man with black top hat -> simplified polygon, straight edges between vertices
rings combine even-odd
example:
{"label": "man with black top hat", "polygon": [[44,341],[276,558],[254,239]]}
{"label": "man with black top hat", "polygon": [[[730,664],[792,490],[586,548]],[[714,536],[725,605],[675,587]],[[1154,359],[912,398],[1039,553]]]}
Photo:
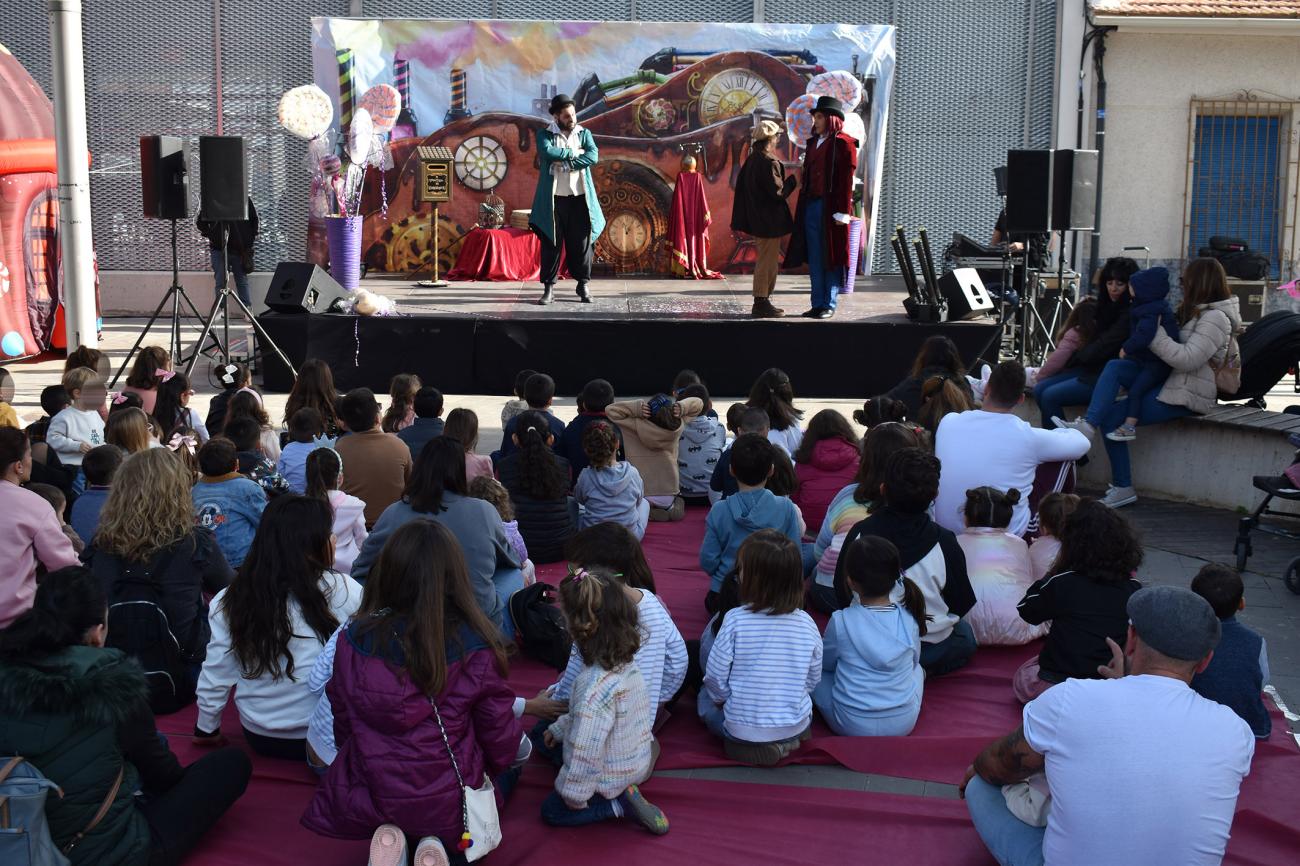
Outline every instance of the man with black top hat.
{"label": "man with black top hat", "polygon": [[839,99],[821,95],[813,110],[814,133],[806,142],[801,190],[796,211],[794,229],[783,266],[791,269],[807,262],[811,283],[811,308],[802,316],[828,320],[835,312],[838,295],[845,283],[849,256],[849,231],[853,186],[860,143],[843,131],[844,111]]}
{"label": "man with black top hat", "polygon": [[582,303],[592,302],[588,289],[595,241],[605,226],[590,168],[598,162],[598,150],[591,132],[577,123],[574,100],[566,94],[558,94],[551,101],[549,109],[554,122],[537,132],[540,173],[530,216],[530,228],[539,236],[541,243],[541,279],[544,291],[538,303],[544,305],[552,302],[554,285],[559,273],[561,248],[565,253],[565,263],[569,272],[577,281],[577,296]]}
{"label": "man with black top hat", "polygon": [[[1130,623],[1124,649],[1111,641],[1112,663],[1097,670],[1101,679],[1069,679],[1048,689],[1024,707],[1022,727],[986,747],[968,770],[962,788],[975,828],[996,860],[1003,864],[1106,864],[1110,866],[1146,866],[1157,863],[1203,866],[1222,862],[1242,779],[1249,772],[1255,744],[1251,729],[1232,709],[1201,697],[1189,685],[1194,675],[1207,667],[1222,633],[1218,619],[1207,600],[1182,587],[1157,586],[1140,589],[1126,601]],[[1025,798],[1016,792],[1026,783],[1039,793]]]}

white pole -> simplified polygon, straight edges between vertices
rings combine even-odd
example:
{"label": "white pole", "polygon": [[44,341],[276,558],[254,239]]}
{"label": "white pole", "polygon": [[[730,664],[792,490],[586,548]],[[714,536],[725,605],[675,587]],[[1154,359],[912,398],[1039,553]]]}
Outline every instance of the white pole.
{"label": "white pole", "polygon": [[54,73],[54,99],[61,256],[63,273],[66,340],[69,352],[80,345],[97,346],[96,312],[91,217],[82,33],[80,0],[48,0]]}

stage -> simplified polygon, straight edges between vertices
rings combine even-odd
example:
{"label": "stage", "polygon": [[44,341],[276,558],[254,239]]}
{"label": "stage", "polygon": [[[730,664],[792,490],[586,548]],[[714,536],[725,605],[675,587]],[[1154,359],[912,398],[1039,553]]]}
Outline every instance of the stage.
{"label": "stage", "polygon": [[[408,371],[448,393],[508,395],[518,369],[533,368],[554,376],[560,394],[575,394],[591,377],[609,378],[620,396],[647,395],[668,389],[676,372],[685,366],[699,371],[715,395],[743,396],[761,370],[777,365],[790,374],[797,394],[812,397],[868,397],[888,389],[906,375],[919,344],[932,333],[952,337],[968,362],[991,340],[997,327],[992,319],[927,325],[910,322],[903,313],[904,288],[898,277],[859,277],[855,293],[842,296],[833,320],[809,320],[799,316],[809,305],[807,276],[781,276],[772,301],[788,313],[783,319],[756,320],[749,317],[751,276],[738,274],[712,281],[636,278],[598,278],[589,284],[594,303],[579,304],[572,280],[558,283],[553,305],[538,307],[539,284],[510,282],[461,282],[442,288],[418,288],[407,276],[383,275],[362,280],[362,288],[394,298],[399,316],[374,317],[328,314],[263,314],[258,320],[296,366],[312,356],[329,362],[340,391],[363,386],[386,393],[392,375]],[[266,352],[265,383],[270,390],[287,391],[292,383],[287,371]]]}

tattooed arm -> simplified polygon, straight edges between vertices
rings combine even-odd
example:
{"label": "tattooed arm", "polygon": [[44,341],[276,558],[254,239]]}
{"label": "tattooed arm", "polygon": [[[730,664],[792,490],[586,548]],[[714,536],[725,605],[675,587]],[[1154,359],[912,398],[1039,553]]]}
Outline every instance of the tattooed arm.
{"label": "tattooed arm", "polygon": [[970,778],[977,774],[988,783],[995,785],[1004,785],[1023,781],[1044,768],[1044,757],[1029,746],[1024,737],[1022,726],[1009,734],[993,742],[982,751],[968,770],[961,787],[963,791]]}

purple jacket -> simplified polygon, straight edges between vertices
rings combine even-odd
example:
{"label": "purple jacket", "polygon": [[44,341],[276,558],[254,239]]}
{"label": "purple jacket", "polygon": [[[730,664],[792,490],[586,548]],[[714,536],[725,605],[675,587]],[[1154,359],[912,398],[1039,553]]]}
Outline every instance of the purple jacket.
{"label": "purple jacket", "polygon": [[[412,839],[430,835],[453,840],[462,834],[461,793],[429,700],[402,675],[397,667],[375,650],[375,633],[358,637],[355,624],[339,635],[333,675],[326,688],[333,710],[338,754],[300,822],[310,830],[336,838],[368,838],[380,824],[395,823]],[[476,636],[465,630],[463,645],[448,641],[447,683],[436,702],[466,784],[478,787],[486,775],[494,778],[514,761],[523,731],[512,710],[514,695],[496,669],[494,655]],[[398,655],[396,649],[380,648],[390,657]]]}

